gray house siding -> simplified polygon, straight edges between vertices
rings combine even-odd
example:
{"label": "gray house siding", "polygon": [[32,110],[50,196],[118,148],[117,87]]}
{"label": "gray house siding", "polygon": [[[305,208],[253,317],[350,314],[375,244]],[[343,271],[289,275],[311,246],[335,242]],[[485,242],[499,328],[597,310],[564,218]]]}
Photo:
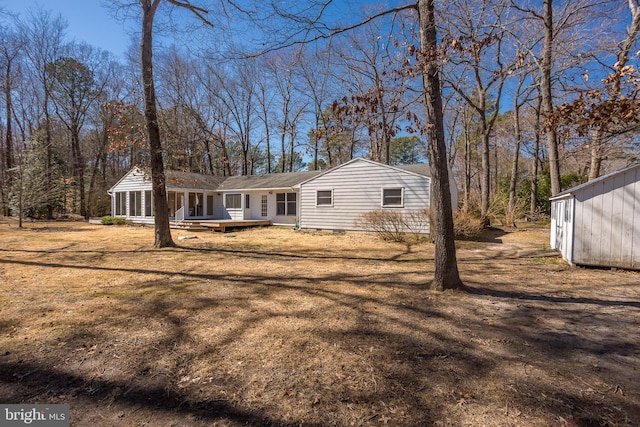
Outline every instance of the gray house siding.
{"label": "gray house siding", "polygon": [[[361,159],[357,159],[301,184],[300,195],[300,206],[301,212],[300,227],[304,229],[323,229],[358,230],[357,220],[363,213],[376,210],[389,210],[405,212],[422,210],[430,206],[430,178],[384,165]],[[382,194],[383,188],[398,188],[403,190],[403,207],[382,207]],[[332,206],[316,206],[317,191],[332,191]],[[428,225],[422,232],[429,232]]]}
{"label": "gray house siding", "polygon": [[[640,269],[640,165],[638,165],[600,178],[566,191],[551,200],[554,213],[552,220],[552,246],[560,251],[570,264]],[[564,209],[570,218],[561,222],[557,218],[560,209]]]}

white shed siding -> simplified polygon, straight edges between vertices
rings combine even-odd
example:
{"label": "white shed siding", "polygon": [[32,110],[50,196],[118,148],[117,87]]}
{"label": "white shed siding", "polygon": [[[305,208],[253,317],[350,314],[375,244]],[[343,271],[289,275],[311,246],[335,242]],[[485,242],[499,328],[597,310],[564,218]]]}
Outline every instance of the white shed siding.
{"label": "white shed siding", "polygon": [[[301,186],[301,198],[300,203],[301,211],[300,228],[323,229],[357,230],[356,221],[359,216],[366,212],[383,209],[394,210],[405,212],[422,210],[429,207],[430,193],[430,178],[423,176],[366,161],[355,161],[311,180]],[[404,206],[400,208],[386,208],[382,206],[382,188],[403,188],[404,194],[403,198]],[[333,190],[333,206],[316,206],[316,194],[317,190]]]}
{"label": "white shed siding", "polygon": [[[570,199],[557,199],[552,201],[552,206],[556,210],[566,202],[572,202],[574,223],[565,223],[564,235],[570,237],[568,250],[558,247],[557,241],[554,247],[561,250],[564,258],[572,264],[640,269],[640,182],[640,167],[634,167],[581,186],[567,192]],[[554,244],[554,235],[550,241]]]}

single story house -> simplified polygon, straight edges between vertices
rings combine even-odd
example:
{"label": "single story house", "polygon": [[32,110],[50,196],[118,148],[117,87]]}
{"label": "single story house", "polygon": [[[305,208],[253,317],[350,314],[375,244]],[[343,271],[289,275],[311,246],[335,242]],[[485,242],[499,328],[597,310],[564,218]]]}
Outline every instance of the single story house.
{"label": "single story house", "polygon": [[[276,225],[294,225],[306,229],[358,230],[356,219],[364,212],[383,209],[404,212],[417,211],[430,207],[430,168],[426,165],[390,166],[361,158],[357,158],[329,170],[244,176],[222,177],[172,171],[165,171],[170,221],[184,221],[231,220],[238,221],[267,220]],[[135,166],[108,191],[112,198],[112,212],[114,216],[123,217],[135,223],[153,223],[151,196],[151,179],[149,173]],[[457,207],[457,187],[452,179],[452,205]]]}
{"label": "single story house", "polygon": [[564,259],[571,265],[578,265],[635,269],[640,269],[640,164],[606,175],[562,192],[551,198],[551,224],[550,243],[552,248],[560,251]]}

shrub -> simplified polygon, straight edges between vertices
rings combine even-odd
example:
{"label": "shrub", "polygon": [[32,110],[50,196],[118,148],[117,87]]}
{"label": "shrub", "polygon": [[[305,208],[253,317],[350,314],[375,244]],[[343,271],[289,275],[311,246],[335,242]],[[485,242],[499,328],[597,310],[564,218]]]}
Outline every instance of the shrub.
{"label": "shrub", "polygon": [[382,239],[386,241],[405,242],[406,240],[405,225],[402,213],[396,211],[384,210],[370,211],[360,215],[356,221],[357,225],[377,235]]}
{"label": "shrub", "polygon": [[454,211],[454,234],[457,239],[473,239],[478,237],[482,232],[484,228],[479,218],[460,210]]}
{"label": "shrub", "polygon": [[406,213],[390,210],[377,210],[364,213],[356,220],[356,224],[360,227],[377,235],[383,240],[403,243],[407,243],[411,235],[416,242],[424,239],[424,230],[428,228],[429,220],[428,210],[424,209],[419,211],[411,211]]}
{"label": "shrub", "polygon": [[104,225],[124,225],[126,224],[126,220],[125,218],[109,216],[104,216],[102,217],[101,218],[101,223]]}
{"label": "shrub", "polygon": [[[479,218],[471,213],[460,210],[453,211],[454,233],[456,239],[463,239],[470,240],[478,237],[482,232],[484,228]],[[434,214],[433,209],[428,209],[430,225],[432,224]]]}

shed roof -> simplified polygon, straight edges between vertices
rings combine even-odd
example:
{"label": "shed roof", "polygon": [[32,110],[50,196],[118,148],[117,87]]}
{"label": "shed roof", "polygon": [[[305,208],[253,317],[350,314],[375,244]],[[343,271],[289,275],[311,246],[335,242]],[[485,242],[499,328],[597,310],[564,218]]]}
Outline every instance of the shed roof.
{"label": "shed roof", "polygon": [[569,189],[565,190],[550,198],[551,201],[566,198],[578,192],[595,185],[601,182],[617,175],[625,173],[629,171],[640,167],[640,163],[617,171],[616,171],[587,182],[573,187]]}

